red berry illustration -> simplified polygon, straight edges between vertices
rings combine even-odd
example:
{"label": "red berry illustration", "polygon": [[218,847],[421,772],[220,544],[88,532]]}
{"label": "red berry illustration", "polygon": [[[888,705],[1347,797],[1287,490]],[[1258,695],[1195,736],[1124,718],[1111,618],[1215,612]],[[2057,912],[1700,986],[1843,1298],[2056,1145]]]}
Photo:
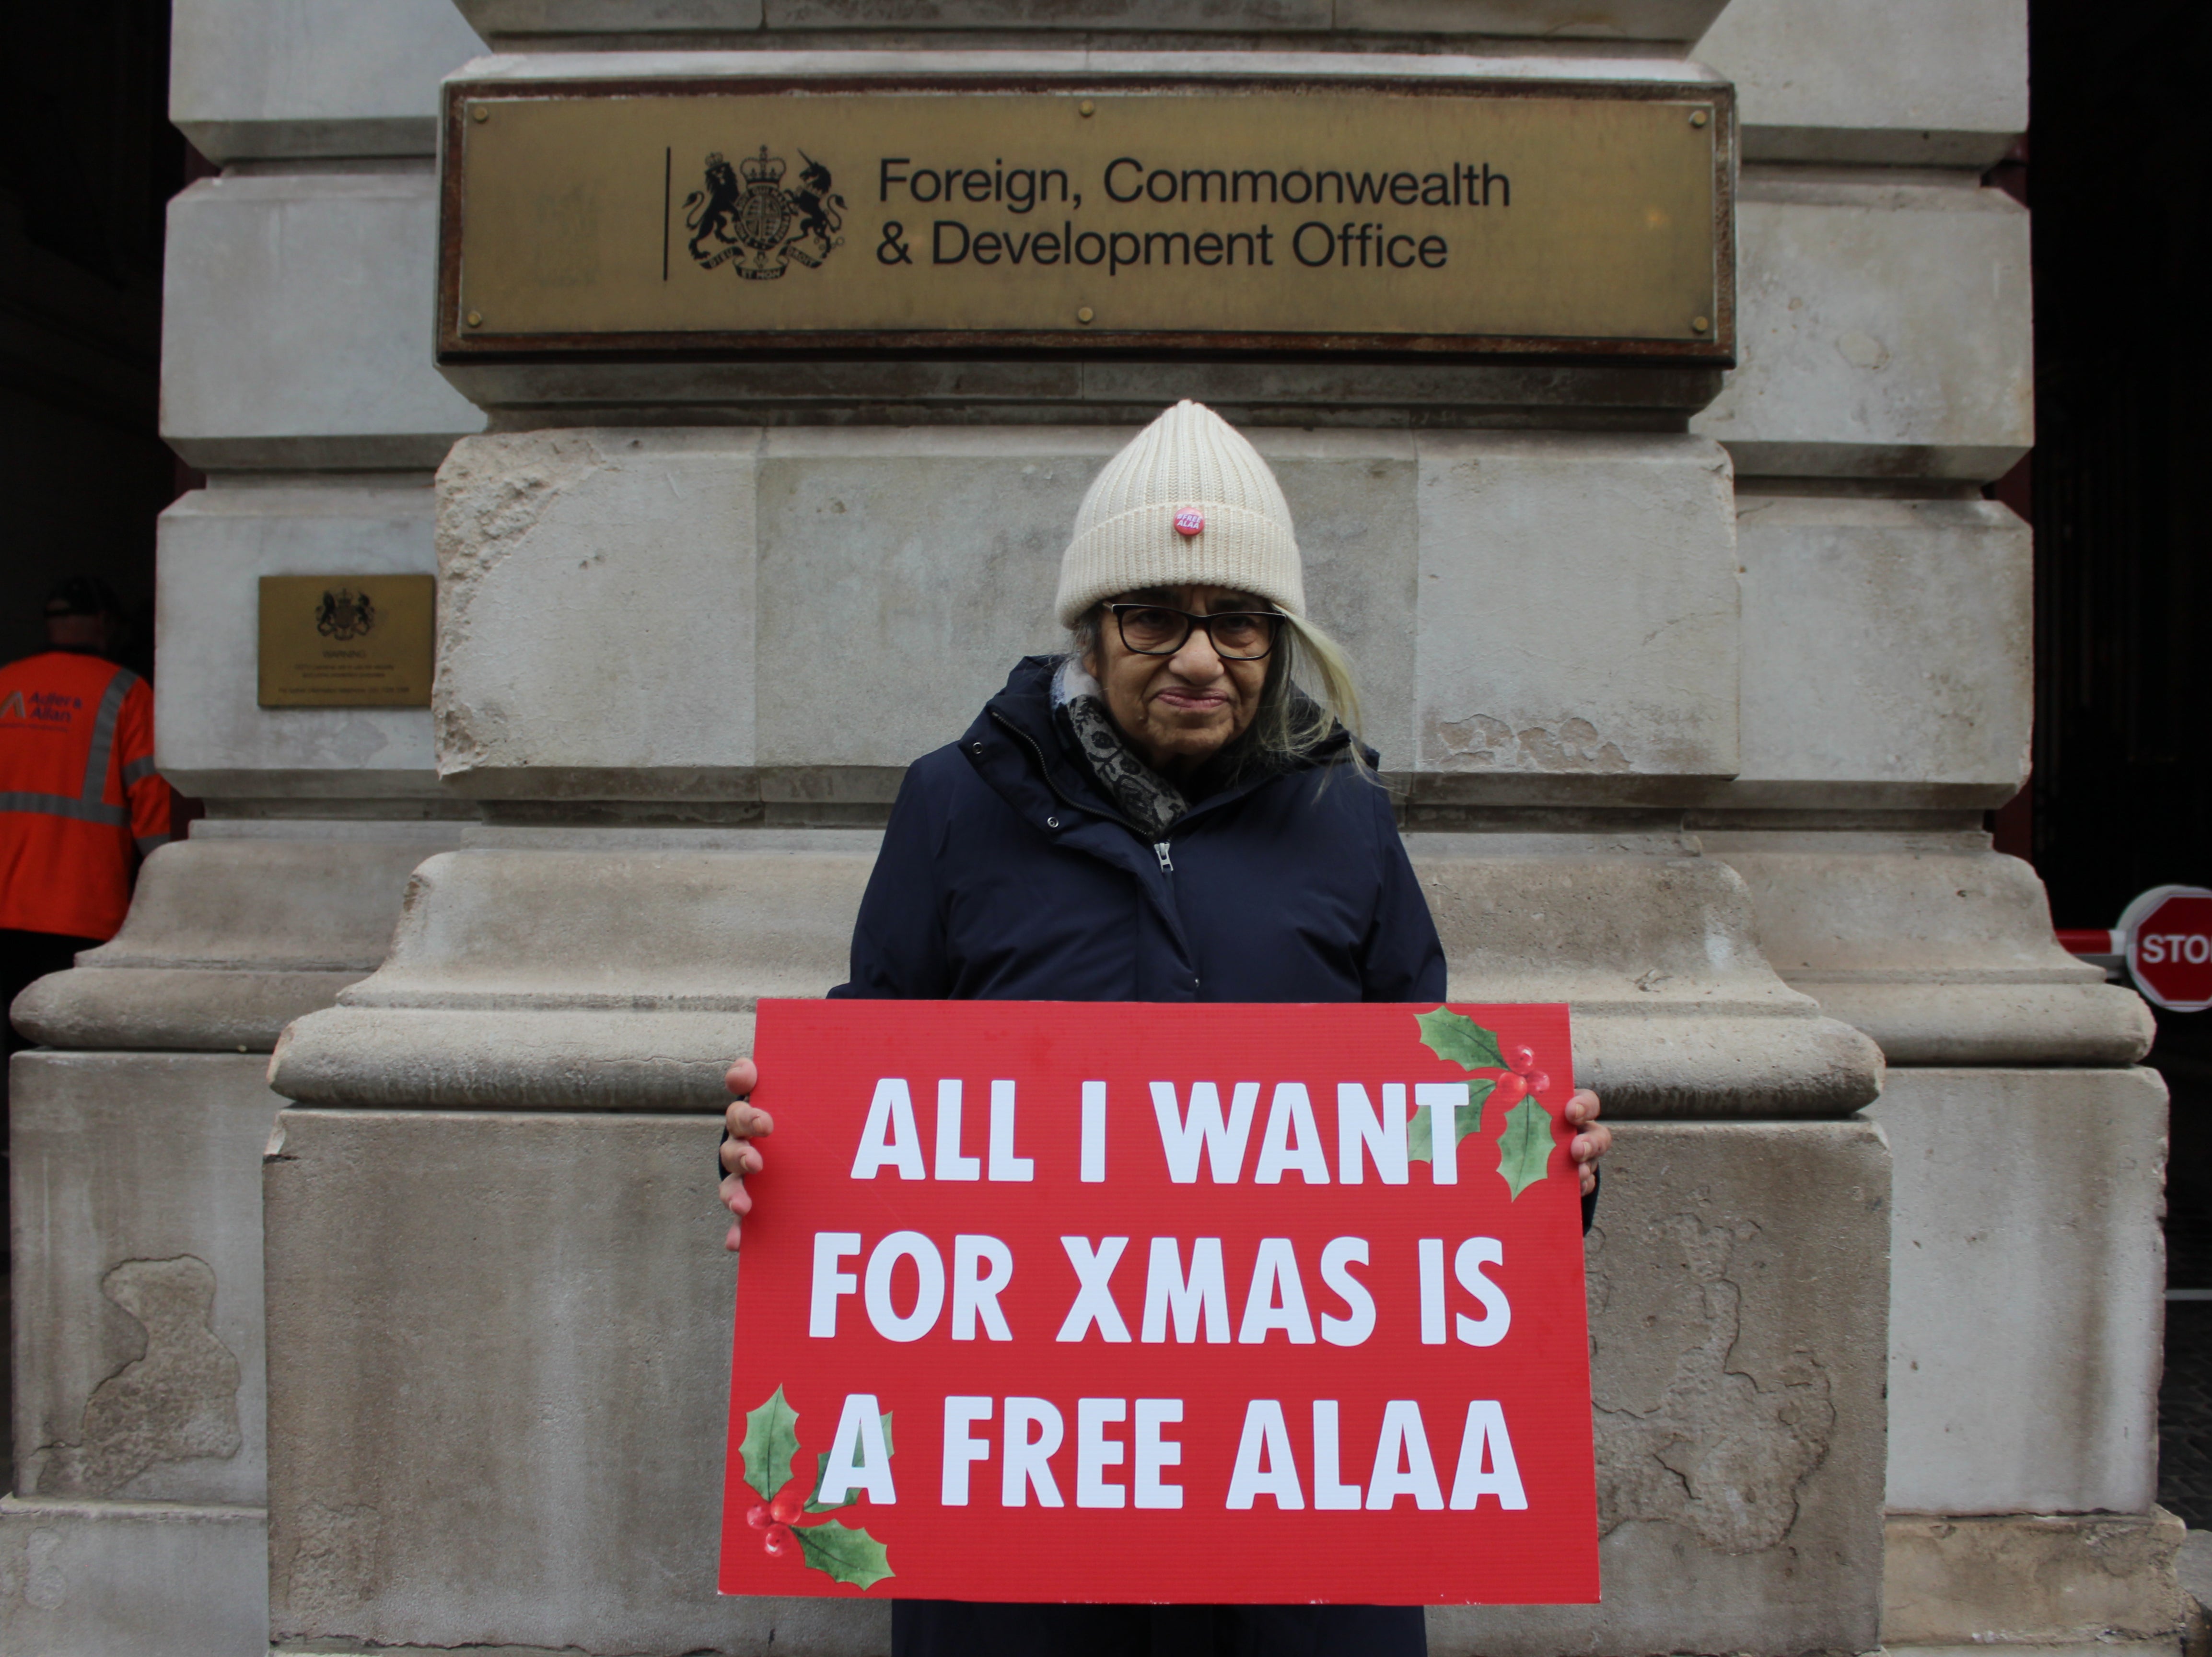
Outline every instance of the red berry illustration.
{"label": "red berry illustration", "polygon": [[1510,1073],[1500,1078],[1490,1097],[1490,1103],[1509,1107],[1518,1101],[1529,1091],[1530,1080],[1517,1074]]}
{"label": "red berry illustration", "polygon": [[1549,1088],[1550,1083],[1547,1073],[1534,1071],[1527,1075],[1527,1088],[1531,1094],[1540,1094]]}
{"label": "red berry illustration", "polygon": [[[812,1508],[808,1478],[791,1476],[802,1456],[799,1410],[780,1384],[762,1404],[744,1414],[744,1437],[735,1451],[742,1459],[744,1483],[763,1498],[747,1510],[747,1522],[760,1533],[764,1554],[822,1572],[834,1581],[865,1590],[893,1575],[884,1544],[864,1528],[821,1515],[830,1509]],[[883,1411],[878,1417],[881,1436],[873,1441],[883,1456],[890,1453],[891,1415]]]}
{"label": "red berry illustration", "polygon": [[1518,1045],[1506,1051],[1507,1067],[1515,1073],[1525,1075],[1530,1072],[1534,1062],[1534,1050],[1527,1045]]}

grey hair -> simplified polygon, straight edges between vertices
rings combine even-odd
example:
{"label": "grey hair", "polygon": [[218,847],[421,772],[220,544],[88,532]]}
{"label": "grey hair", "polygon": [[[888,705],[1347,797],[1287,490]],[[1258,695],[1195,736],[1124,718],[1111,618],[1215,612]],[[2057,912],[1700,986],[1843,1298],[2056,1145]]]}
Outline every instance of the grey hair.
{"label": "grey hair", "polygon": [[[1361,704],[1350,661],[1341,647],[1318,626],[1299,616],[1282,611],[1283,628],[1275,649],[1269,655],[1267,678],[1251,734],[1262,754],[1279,758],[1302,758],[1311,753],[1340,723],[1351,734],[1350,764],[1363,775],[1368,769],[1362,732]],[[1072,655],[1088,668],[1097,662],[1104,613],[1103,603],[1093,606],[1071,624]],[[1311,687],[1304,698],[1295,693],[1299,679],[1310,679]]]}

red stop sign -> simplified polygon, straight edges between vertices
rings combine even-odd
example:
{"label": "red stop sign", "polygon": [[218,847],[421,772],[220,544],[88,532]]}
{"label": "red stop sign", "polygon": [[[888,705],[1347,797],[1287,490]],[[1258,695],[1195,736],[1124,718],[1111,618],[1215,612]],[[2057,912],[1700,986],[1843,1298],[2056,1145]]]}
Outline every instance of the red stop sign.
{"label": "red stop sign", "polygon": [[2212,890],[2195,886],[2162,886],[2144,892],[2130,904],[2118,925],[2126,936],[2127,962],[2139,990],[2148,999],[2169,1010],[2191,1012],[2212,1008]]}

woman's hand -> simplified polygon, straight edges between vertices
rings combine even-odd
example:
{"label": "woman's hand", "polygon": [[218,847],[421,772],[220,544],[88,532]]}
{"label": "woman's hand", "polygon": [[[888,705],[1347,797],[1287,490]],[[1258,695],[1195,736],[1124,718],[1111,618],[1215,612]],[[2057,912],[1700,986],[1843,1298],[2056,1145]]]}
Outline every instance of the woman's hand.
{"label": "woman's hand", "polygon": [[753,1205],[744,1183],[745,1174],[760,1173],[763,1165],[762,1152],[750,1142],[772,1133],[774,1124],[769,1112],[750,1106],[745,1098],[757,1084],[758,1074],[752,1059],[742,1058],[735,1062],[726,1075],[726,1086],[736,1098],[726,1108],[725,1121],[728,1136],[720,1147],[720,1162],[726,1173],[720,1184],[720,1199],[732,1216],[724,1246],[732,1252],[739,1250],[742,1219]]}
{"label": "woman's hand", "polygon": [[[1570,1146],[1570,1154],[1579,1177],[1581,1194],[1586,1197],[1595,1188],[1595,1162],[1607,1151],[1613,1140],[1609,1129],[1598,1123],[1601,1107],[1598,1094],[1588,1089],[1579,1089],[1571,1095],[1565,1108],[1565,1121],[1577,1133]],[[733,1227],[731,1246],[735,1247],[735,1231]],[[731,1147],[725,1147],[726,1162]]]}

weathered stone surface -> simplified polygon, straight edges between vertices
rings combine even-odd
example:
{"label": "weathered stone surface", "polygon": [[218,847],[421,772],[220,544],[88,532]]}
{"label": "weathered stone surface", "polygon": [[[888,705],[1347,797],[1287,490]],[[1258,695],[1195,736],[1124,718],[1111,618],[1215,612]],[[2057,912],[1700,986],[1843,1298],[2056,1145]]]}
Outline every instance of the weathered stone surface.
{"label": "weathered stone surface", "polygon": [[[793,43],[764,33],[735,48],[643,40],[612,61],[641,83],[741,75],[835,82],[849,76],[932,76],[956,84],[963,77],[1046,75],[1097,76],[1102,82],[1153,82],[1173,75],[1300,79],[1460,81],[1470,79],[1539,84],[1564,78],[1639,88],[1719,88],[1726,77],[1682,58],[1640,49],[1614,54],[1598,46],[1553,55],[1510,46],[1491,56],[1468,51],[1376,50],[1374,41],[1158,42],[1148,40],[1092,43],[1065,34],[1010,40],[1006,31],[917,46],[918,31],[886,30],[893,44],[857,37],[840,37],[830,49],[817,42]],[[468,64],[467,79],[538,88],[607,72],[610,60],[590,42],[577,42],[578,49],[501,53]],[[584,8],[624,35],[637,38],[618,8],[581,0],[569,14],[580,16]],[[646,0],[672,18],[719,0]],[[520,7],[571,4],[571,0],[513,0]]]}
{"label": "weathered stone surface", "polygon": [[[266,1179],[270,1245],[273,1621],[279,1641],[343,1640],[402,1645],[513,1644],[605,1652],[766,1649],[864,1654],[884,1641],[881,1609],[830,1602],[716,1601],[713,1589],[732,1276],[704,1175],[717,1127],[713,1118],[290,1111]],[[1846,1124],[1638,1126],[1615,1150],[1589,1276],[1609,1593],[1604,1608],[1432,1613],[1432,1648],[1441,1652],[1863,1649],[1874,1643],[1881,1583],[1881,1373],[1887,1154],[1874,1130]],[[562,1246],[546,1246],[544,1214],[565,1216]],[[347,1240],[374,1224],[386,1246],[364,1251]],[[413,1223],[381,1225],[404,1203]]]}
{"label": "weathered stone surface", "polygon": [[190,1654],[191,1657],[263,1657],[267,1651],[266,1518],[259,1507],[49,1500],[0,1497],[0,1649],[56,1657],[150,1657],[150,1654]]}
{"label": "weathered stone surface", "polygon": [[1879,805],[1881,783],[1983,785],[1992,807],[2015,793],[2027,776],[2033,686],[2032,565],[2029,527],[1998,502],[1901,501],[1741,494],[1738,498],[1737,546],[1742,569],[1742,768],[1732,795],[1782,801],[1794,798],[1791,784],[1849,783],[1861,810]]}
{"label": "weathered stone surface", "polygon": [[[1060,556],[1085,489],[1129,433],[1107,427],[1093,431],[1042,430],[1009,442],[1006,433],[797,432],[771,435],[761,466],[762,758],[771,764],[798,764],[827,751],[848,763],[896,767],[957,737],[1022,655],[1066,648],[1066,636],[1051,616]],[[869,671],[846,678],[818,672],[821,663],[866,661]]]}
{"label": "weathered stone surface", "polygon": [[1547,437],[1425,432],[1419,441],[1419,566],[1415,704],[1419,769],[1459,777],[1535,780],[1576,797],[1597,797],[1624,777],[1726,777],[1738,770],[1738,593],[1728,460],[1715,445],[1686,437]]}
{"label": "weathered stone surface", "polygon": [[[846,764],[896,767],[957,735],[1020,655],[1065,648],[1066,636],[1051,618],[1060,558],[1083,494],[1099,466],[1133,434],[1109,428],[1026,433],[1023,442],[971,432],[771,431],[762,446],[759,533],[761,764],[799,765],[834,752]],[[1411,631],[1414,595],[1413,442],[1403,435],[1261,431],[1254,436],[1282,483],[1297,524],[1313,612],[1356,656],[1373,665],[1363,683],[1373,737],[1401,764],[1410,759],[1410,662],[1391,648]],[[824,682],[821,662],[854,659],[856,650],[872,663],[870,673]]]}
{"label": "weathered stone surface", "polygon": [[[720,1599],[714,1592],[734,1264],[722,1252],[709,1172],[718,1125],[714,1117],[501,1117],[292,1111],[265,1178],[271,1260],[271,1620],[278,1640],[351,1639],[386,1644],[540,1646],[597,1653],[766,1651],[864,1654],[888,1644],[888,1613],[881,1605]],[[380,1245],[362,1249],[345,1232],[372,1228]]]}
{"label": "weathered stone surface", "polygon": [[268,1092],[259,1057],[39,1052],[19,1053],[10,1063],[11,1203],[16,1229],[11,1270],[18,1336],[14,1358],[15,1489],[29,1498],[130,1498],[205,1503],[258,1503],[264,1484],[261,1221],[257,1190],[259,1155],[281,1101]]}
{"label": "weathered stone surface", "polygon": [[16,1027],[56,1046],[70,1048],[268,1053],[283,1028],[296,1019],[331,1004],[341,990],[372,969],[261,972],[180,967],[69,971],[39,980],[15,1000]]}
{"label": "weathered stone surface", "polygon": [[[766,772],[843,770],[893,778],[915,756],[957,736],[1019,655],[1065,644],[1049,613],[1060,556],[1084,488],[1127,434],[1114,429],[758,430],[723,428],[665,431],[562,430],[471,438],[441,472],[440,555],[445,588],[436,730],[441,776],[471,795],[746,801],[762,798]],[[1737,766],[1736,579],[1725,458],[1714,444],[1683,438],[1260,430],[1253,436],[1280,477],[1298,527],[1314,614],[1363,665],[1369,727],[1389,768],[1437,774],[1432,799],[1602,799],[1725,777]],[[1623,545],[1635,547],[1632,579],[1618,575]],[[612,619],[641,612],[659,618],[649,629]]]}
{"label": "weathered stone surface", "polygon": [[[2112,1639],[2023,1642],[2010,1648],[2022,1657],[2173,1657],[2176,1642],[2172,1636],[2142,1640]],[[1971,1642],[1899,1644],[1894,1648],[1912,1657],[1985,1657],[1992,1647]],[[2185,1642],[2181,1657],[2201,1657],[2197,1652]],[[1996,1648],[2002,1651],[2008,1648],[2001,1643]]]}
{"label": "weathered stone surface", "polygon": [[1981,827],[1916,832],[1764,830],[1703,826],[1698,837],[1706,853],[1737,868],[1751,888],[1760,947],[1784,980],[1874,1039],[1892,1064],[2128,1066],[2147,1052],[2154,1028],[2142,999],[2057,947],[2044,888],[2027,864],[1994,854]]}
{"label": "weathered stone surface", "polygon": [[185,495],[160,519],[157,565],[159,675],[155,682],[158,758],[166,777],[187,793],[227,799],[305,793],[357,796],[434,791],[429,716],[427,709],[264,709],[258,704],[258,582],[263,576],[325,574],[351,577],[434,573],[433,497],[426,474],[398,474],[199,490]]}
{"label": "weathered stone surface", "polygon": [[1610,1112],[1632,1117],[1844,1115],[1871,1100],[1880,1085],[1881,1061],[1869,1042],[1818,1011],[1776,978],[1754,941],[1753,910],[1741,878],[1720,862],[1691,856],[1626,856],[1577,837],[1504,837],[1414,833],[1407,840],[1450,964],[1450,995],[1467,1001],[1566,1001],[1573,1007],[1577,1080],[1602,1092]]}
{"label": "weathered stone surface", "polygon": [[[845,978],[851,929],[878,839],[872,832],[738,832],[721,844],[757,840],[757,849],[653,848],[651,832],[607,832],[596,850],[579,830],[561,850],[479,846],[428,859],[416,871],[384,967],[290,1030],[272,1062],[273,1083],[288,1097],[319,1103],[662,1110],[714,1107],[727,1060],[750,1047],[751,1009],[762,996],[817,996]],[[1478,836],[1420,834],[1408,841],[1451,961],[1453,995],[1468,1000],[1564,1000],[1574,1005],[1579,1071],[1619,1115],[1812,1116],[1847,1114],[1875,1097],[1881,1064],[1874,1045],[1780,983],[1759,953],[1745,885],[1724,863],[1688,856],[1601,855],[1587,836],[1521,837],[1509,847]]]}
{"label": "weathered stone surface", "polygon": [[1751,161],[1987,168],[2002,155],[2027,124],[2027,46],[2026,0],[1861,0],[1844,7],[1825,0],[1731,0],[1697,45],[1694,55],[1735,82],[1738,90],[1743,155]]}
{"label": "weathered stone surface", "polygon": [[[1388,770],[1411,773],[1416,804],[1700,801],[1739,807],[1984,807],[2012,793],[2026,764],[2028,661],[2026,529],[2002,505],[1746,495],[1732,543],[1725,460],[1694,439],[1571,435],[1259,432],[1300,523],[1316,613],[1364,667],[1370,723]],[[450,783],[472,795],[763,801],[769,774],[874,777],[862,795],[885,800],[906,761],[957,734],[1020,653],[1057,646],[1048,598],[1073,505],[1120,430],[1039,428],[1022,430],[559,431],[470,440],[446,469],[442,765]],[[609,624],[639,607],[665,618],[651,630]],[[821,662],[866,659],[871,674],[822,674]]]}
{"label": "weathered stone surface", "polygon": [[1139,29],[1316,33],[1330,28],[1334,0],[763,0],[764,21],[770,28],[1005,28],[1074,30]]}
{"label": "weathered stone surface", "polygon": [[1874,183],[1798,168],[1746,172],[1739,206],[1739,360],[1717,401],[1692,421],[1692,429],[1726,444],[1740,476],[1828,476],[1986,480],[2002,475],[2033,441],[2027,213],[2003,193],[1961,183]]}
{"label": "weathered stone surface", "polygon": [[1609,0],[1606,3],[1563,5],[1553,0],[1337,0],[1334,18],[1338,29],[1368,29],[1412,34],[1503,37],[1536,36],[1548,42],[1632,40],[1688,43],[1706,31],[1729,0]]}
{"label": "weathered stone surface", "polygon": [[434,856],[416,870],[385,967],[344,997],[349,1006],[702,1012],[747,1010],[763,996],[818,996],[843,977],[854,916],[870,871],[878,836],[835,832],[788,837],[789,848],[756,853],[465,850]]}
{"label": "weathered stone surface", "polygon": [[100,1278],[101,1293],[140,1327],[143,1355],[101,1382],[86,1400],[78,1441],[51,1442],[31,1453],[38,1465],[34,1486],[40,1494],[94,1496],[121,1489],[159,1463],[236,1458],[241,1446],[238,1403],[241,1370],[237,1356],[213,1332],[216,1276],[204,1260],[187,1255],[168,1259],[129,1259]]}
{"label": "weathered stone surface", "polygon": [[2031,1642],[2039,1652],[2077,1641],[2097,1651],[2124,1649],[2125,1640],[2159,1640],[2172,1652],[2185,1612],[2173,1563],[2185,1528],[2178,1517],[2155,1508],[2147,1514],[2103,1514],[2080,1518],[2012,1514],[1981,1519],[1899,1514],[1888,1519],[1882,1636],[1885,1645],[1914,1649],[1955,1644],[1981,1650],[2010,1642]]}
{"label": "weathered stone surface", "polygon": [[2161,1362],[2166,1089],[2152,1070],[1893,1069],[1881,1100],[1867,1113],[1887,1132],[1894,1157],[1895,1213],[1892,1260],[1888,1504],[1893,1509],[1947,1514],[2148,1511],[2157,1489],[2156,1402]]}
{"label": "weathered stone surface", "polygon": [[18,996],[13,1014],[18,1027],[37,1040],[55,1047],[267,1051],[286,1023],[331,1002],[342,988],[371,972],[384,957],[411,869],[422,859],[455,843],[459,825],[390,823],[348,825],[301,821],[258,825],[283,832],[249,837],[222,835],[225,823],[203,820],[191,838],[157,850],[141,869],[131,912],[115,940],[80,955],[78,967],[40,979]]}
{"label": "weathered stone surface", "polygon": [[311,0],[180,0],[172,15],[169,117],[204,155],[220,162],[258,158],[435,155],[437,84],[441,76],[483,48],[448,0],[380,0],[373,5],[331,5]]}
{"label": "weathered stone surface", "polygon": [[[2212,1531],[2191,1528],[2185,1535],[2177,1552],[2175,1564],[2178,1584],[2185,1593],[2196,1601],[2200,1611],[2208,1605],[2212,1605]],[[2192,1651],[2188,1657],[2197,1657]]]}
{"label": "weathered stone surface", "polygon": [[437,1008],[337,1008],[300,1018],[279,1039],[270,1062],[272,1082],[289,1099],[344,1106],[397,1107],[422,1105],[482,1109],[599,1110],[635,1112],[716,1109],[727,1100],[720,1080],[733,1058],[752,1051],[753,1013],[542,1011],[458,1012]]}
{"label": "weathered stone surface", "polygon": [[478,779],[505,771],[552,772],[620,765],[647,771],[749,767],[754,761],[754,435],[739,432],[603,432],[479,439],[459,448],[441,472],[438,547],[443,602],[435,714],[441,775]]}
{"label": "weathered stone surface", "polygon": [[1430,1648],[1437,1657],[1868,1649],[1876,1642],[1883,1573],[1880,1501],[1884,1425],[1879,1348],[1887,1288],[1888,1154],[1873,1128],[1856,1122],[1826,1124],[1638,1124],[1620,1134],[1588,1257],[1605,1604],[1594,1607],[1465,1608],[1430,1612]]}
{"label": "weathered stone surface", "polygon": [[157,850],[142,868],[130,916],[116,938],[80,957],[87,969],[188,966],[358,971],[383,960],[410,873],[419,862],[459,840],[459,824],[385,822],[339,823],[303,820],[265,824],[264,834],[221,832],[244,826],[203,820],[189,839]]}
{"label": "weathered stone surface", "polygon": [[483,415],[442,381],[431,365],[431,302],[434,264],[436,176],[426,165],[393,161],[392,170],[256,174],[201,180],[171,202],[166,256],[161,436],[191,463],[205,470],[434,468],[455,437],[481,429]]}

